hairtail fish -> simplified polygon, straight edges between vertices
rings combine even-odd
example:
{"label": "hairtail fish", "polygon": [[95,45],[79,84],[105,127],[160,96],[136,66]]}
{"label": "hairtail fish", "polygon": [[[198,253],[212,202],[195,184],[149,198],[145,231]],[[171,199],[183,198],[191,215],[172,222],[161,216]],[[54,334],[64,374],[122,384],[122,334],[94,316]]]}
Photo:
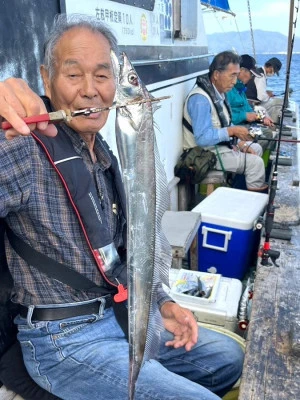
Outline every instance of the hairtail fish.
{"label": "hairtail fish", "polygon": [[116,92],[114,104],[116,104],[116,139],[126,196],[127,206],[127,258],[129,329],[129,399],[134,399],[135,385],[141,368],[144,362],[155,357],[159,346],[159,336],[163,325],[157,302],[156,292],[161,283],[168,285],[171,262],[171,248],[161,229],[161,219],[169,204],[169,197],[165,172],[159,157],[155,136],[153,121],[152,97],[140,79],[125,53],[120,54],[120,61],[112,51],[111,58],[116,80]]}

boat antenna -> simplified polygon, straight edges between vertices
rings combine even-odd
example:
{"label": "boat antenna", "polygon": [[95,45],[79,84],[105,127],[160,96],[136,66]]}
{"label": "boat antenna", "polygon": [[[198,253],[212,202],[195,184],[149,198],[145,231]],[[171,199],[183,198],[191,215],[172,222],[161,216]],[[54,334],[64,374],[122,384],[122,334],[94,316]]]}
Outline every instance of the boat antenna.
{"label": "boat antenna", "polygon": [[248,13],[249,19],[250,29],[252,45],[253,55],[256,60],[256,55],[254,39],[254,35],[253,31],[252,22],[251,13],[250,0],[247,0],[248,9]]}
{"label": "boat antenna", "polygon": [[[272,177],[270,185],[268,202],[265,217],[265,221],[264,225],[265,231],[265,242],[263,246],[260,250],[259,256],[261,257],[261,266],[269,266],[273,264],[277,266],[276,261],[280,256],[280,252],[270,248],[270,237],[273,225],[275,209],[274,203],[277,187],[278,179],[277,181],[278,173],[278,165],[280,149],[280,145],[282,138],[284,111],[288,101],[289,89],[289,83],[291,63],[293,49],[295,36],[295,31],[297,19],[297,14],[294,22],[294,0],[290,0],[290,25],[288,42],[291,45],[288,45],[287,66],[285,88],[284,98],[281,113],[279,133],[276,155]],[[296,8],[298,14],[299,7]],[[268,262],[271,258],[272,263]],[[298,1],[298,7],[299,5],[299,0]]]}

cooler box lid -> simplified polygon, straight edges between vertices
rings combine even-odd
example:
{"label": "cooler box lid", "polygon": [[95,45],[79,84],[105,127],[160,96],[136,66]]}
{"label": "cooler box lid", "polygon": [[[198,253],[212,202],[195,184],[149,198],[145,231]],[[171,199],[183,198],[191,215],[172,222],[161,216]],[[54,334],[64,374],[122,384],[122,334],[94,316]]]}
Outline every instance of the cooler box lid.
{"label": "cooler box lid", "polygon": [[191,211],[201,213],[201,221],[207,223],[219,225],[242,230],[248,230],[253,228],[253,224],[256,219],[264,209],[268,201],[268,195],[244,190],[235,189],[224,187],[220,187],[215,190]]}

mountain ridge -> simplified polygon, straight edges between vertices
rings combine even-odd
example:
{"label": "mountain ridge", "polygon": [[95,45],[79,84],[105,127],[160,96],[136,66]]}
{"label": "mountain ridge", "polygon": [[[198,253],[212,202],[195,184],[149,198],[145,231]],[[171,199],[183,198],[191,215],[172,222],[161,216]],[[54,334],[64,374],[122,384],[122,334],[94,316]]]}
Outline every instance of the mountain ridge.
{"label": "mountain ridge", "polygon": [[[210,52],[217,53],[226,50],[236,50],[239,54],[252,53],[252,40],[250,31],[233,32],[227,32],[208,34],[207,35],[208,48]],[[288,40],[288,36],[277,32],[260,30],[254,30],[253,32],[255,51],[257,54],[270,53],[283,53],[287,52]],[[295,37],[293,52],[300,52],[300,37]],[[224,40],[219,40],[221,36]]]}

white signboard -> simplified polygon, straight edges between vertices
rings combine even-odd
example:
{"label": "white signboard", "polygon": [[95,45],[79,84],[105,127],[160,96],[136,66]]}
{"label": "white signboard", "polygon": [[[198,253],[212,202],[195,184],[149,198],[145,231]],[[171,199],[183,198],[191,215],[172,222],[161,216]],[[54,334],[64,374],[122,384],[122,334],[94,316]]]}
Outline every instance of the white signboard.
{"label": "white signboard", "polygon": [[83,1],[65,0],[67,14],[72,13],[86,14],[95,16],[100,20],[106,23],[111,27],[117,38],[120,45],[148,45],[171,44],[172,14],[172,0],[155,0],[155,7],[153,11],[149,11],[136,7],[122,4],[107,0],[87,0]]}

